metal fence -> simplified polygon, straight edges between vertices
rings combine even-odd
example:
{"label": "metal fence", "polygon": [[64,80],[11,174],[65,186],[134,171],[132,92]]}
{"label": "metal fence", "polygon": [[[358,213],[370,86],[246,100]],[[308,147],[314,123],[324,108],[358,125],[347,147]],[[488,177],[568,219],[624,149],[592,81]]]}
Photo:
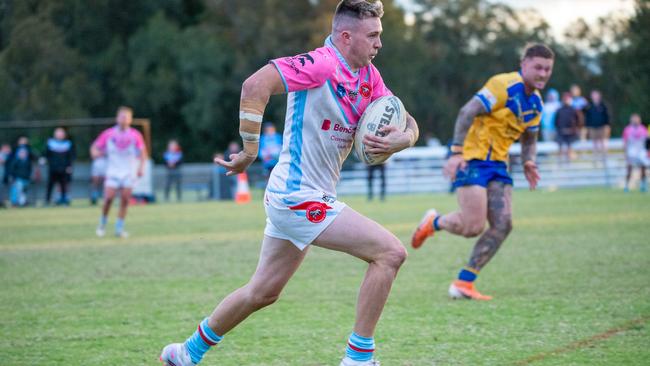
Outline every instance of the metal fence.
{"label": "metal fence", "polygon": [[[592,153],[592,144],[587,141],[577,142],[574,146],[576,158],[568,162],[560,161],[556,144],[543,142],[538,144],[538,164],[542,178],[539,185],[540,189],[552,189],[582,187],[615,187],[623,185],[625,173],[625,163],[622,140],[613,138],[609,143],[609,151],[606,160],[598,160]],[[416,147],[395,154],[386,165],[387,194],[398,194],[436,192],[447,192],[451,183],[441,174],[448,150],[442,146],[437,147]],[[236,184],[234,179],[227,178],[210,163],[187,163],[182,166],[182,182],[183,200],[190,201],[217,199],[226,199],[233,194]],[[365,165],[355,161],[352,156],[344,168],[337,189],[338,195],[358,195],[367,193],[367,169]],[[70,198],[75,199],[85,199],[89,197],[90,187],[90,164],[81,162],[75,165],[73,177],[70,188]],[[511,149],[511,173],[515,183],[515,188],[528,188],[519,160],[520,146],[516,143]],[[39,166],[41,180],[33,183],[29,191],[29,202],[38,204],[44,201],[47,172],[47,166]],[[164,165],[154,165],[151,177],[156,201],[162,201],[166,175],[166,171]],[[248,171],[251,187],[263,189],[266,179],[259,164],[254,164]],[[170,194],[172,200],[175,200],[175,191]]]}

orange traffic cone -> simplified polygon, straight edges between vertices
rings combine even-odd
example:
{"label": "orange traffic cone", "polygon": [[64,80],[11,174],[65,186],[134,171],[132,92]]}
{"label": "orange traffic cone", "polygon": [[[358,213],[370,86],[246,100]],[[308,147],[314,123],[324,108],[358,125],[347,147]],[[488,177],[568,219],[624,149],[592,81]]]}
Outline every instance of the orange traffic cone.
{"label": "orange traffic cone", "polygon": [[251,194],[250,190],[247,176],[246,171],[237,175],[237,184],[235,198],[235,203],[242,204],[247,203],[251,201]]}

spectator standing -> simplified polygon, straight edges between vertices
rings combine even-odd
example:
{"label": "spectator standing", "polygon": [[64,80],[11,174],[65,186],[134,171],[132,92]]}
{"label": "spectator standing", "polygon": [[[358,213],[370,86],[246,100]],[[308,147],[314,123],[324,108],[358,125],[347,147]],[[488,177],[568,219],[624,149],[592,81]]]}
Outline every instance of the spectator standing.
{"label": "spectator standing", "polygon": [[57,205],[69,205],[68,190],[68,185],[70,181],[74,162],[76,154],[73,142],[67,138],[66,131],[60,127],[55,129],[53,137],[48,139],[44,155],[47,160],[48,166],[48,179],[45,204],[50,205],[52,192],[55,184],[59,185],[61,194],[60,199],[57,201]]}
{"label": "spectator standing", "polygon": [[557,110],[563,105],[560,100],[558,91],[554,89],[550,89],[546,95],[546,99],[544,104],[540,123],[541,127],[542,139],[545,141],[556,141],[556,137],[555,118]]}
{"label": "spectator standing", "polygon": [[32,169],[32,164],[35,158],[27,137],[20,137],[12,155],[8,161],[7,171],[8,179],[10,186],[10,199],[12,206],[21,207],[27,205],[27,199],[26,192],[31,181]]}
{"label": "spectator standing", "polygon": [[91,195],[90,199],[91,205],[96,205],[98,199],[103,196],[103,186],[105,178],[107,167],[107,161],[106,157],[102,155],[92,159],[91,170]]}
{"label": "spectator standing", "polygon": [[380,186],[380,200],[383,201],[385,200],[386,181],[385,180],[385,164],[384,163],[376,165],[368,165],[367,169],[368,171],[367,181],[368,189],[368,201],[372,201],[373,197],[373,183],[375,172],[379,172]]}
{"label": "spectator standing", "polygon": [[610,118],[608,109],[606,105],[602,100],[602,96],[599,90],[593,90],[590,94],[591,101],[586,107],[584,111],[585,117],[585,122],[588,132],[588,136],[592,141],[595,158],[604,162],[606,161],[607,149],[607,143],[610,133]]}
{"label": "spectator standing", "polygon": [[0,182],[0,208],[5,207],[6,191],[6,186],[8,183],[8,178],[6,166],[11,154],[11,147],[8,143],[3,143],[0,148],[0,177],[1,181]]}
{"label": "spectator standing", "polygon": [[623,130],[623,138],[627,164],[627,171],[624,191],[629,192],[629,184],[631,177],[633,168],[638,166],[641,170],[640,192],[647,192],[646,167],[650,165],[646,148],[646,140],[648,136],[647,128],[643,124],[639,114],[635,113],[631,115],[629,125]]}
{"label": "spectator standing", "polygon": [[577,85],[573,84],[570,89],[570,92],[572,96],[571,105],[577,112],[578,118],[577,138],[580,138],[580,140],[586,140],[586,133],[584,117],[584,110],[588,104],[587,99],[582,96],[581,88]]}
{"label": "spectator standing", "polygon": [[[224,153],[224,160],[228,162],[238,154],[242,150],[240,144],[235,141],[231,141],[228,146],[227,150]],[[226,177],[228,183],[226,188],[230,193],[230,197],[234,198],[236,193],[237,180],[237,176],[238,175],[234,174]]]}
{"label": "spectator standing", "polygon": [[260,139],[259,158],[261,159],[265,177],[268,177],[278,161],[282,147],[282,136],[277,131],[275,126],[272,123],[268,122],[263,125],[263,132]]}
{"label": "spectator standing", "polygon": [[557,140],[560,151],[560,161],[569,161],[572,157],[573,152],[571,146],[578,136],[579,126],[579,118],[578,111],[572,107],[572,94],[564,92],[562,96],[562,106],[557,110],[555,118],[555,125],[557,133]]}
{"label": "spectator standing", "polygon": [[183,160],[183,152],[177,140],[170,140],[168,143],[167,149],[163,156],[167,172],[165,188],[165,200],[169,202],[169,194],[173,185],[175,188],[177,201],[181,201],[182,197],[181,185],[182,181],[182,176],[181,167]]}
{"label": "spectator standing", "polygon": [[[211,185],[210,198],[218,200],[231,200],[234,198],[232,190],[230,186],[230,177],[226,176],[227,170],[223,167],[217,164],[214,164],[212,173],[211,178]],[[222,160],[225,158],[223,153],[215,153],[212,160],[218,159]]]}

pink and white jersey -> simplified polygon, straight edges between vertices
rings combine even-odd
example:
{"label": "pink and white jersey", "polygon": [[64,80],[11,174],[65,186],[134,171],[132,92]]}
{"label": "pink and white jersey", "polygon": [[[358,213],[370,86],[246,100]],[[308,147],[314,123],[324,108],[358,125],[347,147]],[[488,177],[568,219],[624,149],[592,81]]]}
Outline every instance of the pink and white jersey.
{"label": "pink and white jersey", "polygon": [[303,191],[318,191],[331,196],[335,196],[335,188],[340,176],[341,165],[351,150],[358,121],[368,105],[377,98],[393,94],[385,85],[378,70],[371,64],[354,73],[329,37],[324,46],[313,51],[295,56],[279,58],[271,61],[281,75],[288,97],[282,150],[278,162],[270,176],[267,191],[275,194],[290,195]]}
{"label": "pink and white jersey", "polygon": [[622,136],[625,143],[626,149],[626,154],[628,158],[644,155],[646,155],[645,143],[648,136],[648,132],[646,127],[642,124],[636,125],[629,124],[624,130]]}
{"label": "pink and white jersey", "polygon": [[138,161],[141,154],[145,147],[143,136],[139,131],[133,128],[129,128],[125,130],[121,130],[117,125],[102,132],[93,144],[97,148],[103,151],[107,159],[107,164],[106,177],[123,179],[124,178],[135,177]]}

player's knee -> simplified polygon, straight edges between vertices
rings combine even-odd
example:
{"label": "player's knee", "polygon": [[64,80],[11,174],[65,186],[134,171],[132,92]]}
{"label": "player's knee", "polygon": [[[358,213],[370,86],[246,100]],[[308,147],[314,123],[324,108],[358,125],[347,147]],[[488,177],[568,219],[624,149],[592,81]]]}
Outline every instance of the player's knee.
{"label": "player's knee", "polygon": [[512,231],[512,220],[508,219],[496,225],[495,226],[494,228],[505,237]]}
{"label": "player's knee", "polygon": [[390,267],[395,269],[399,269],[406,259],[408,255],[407,251],[398,239],[394,237],[394,241],[388,250],[387,249],[382,257],[382,262],[383,262]]}
{"label": "player's knee", "polygon": [[482,234],[484,230],[485,226],[484,223],[473,223],[471,224],[466,226],[463,231],[462,235],[467,238],[473,238],[478,236]]}
{"label": "player's knee", "polygon": [[266,290],[257,290],[251,289],[248,294],[247,298],[249,305],[256,309],[260,309],[270,305],[274,303],[278,300],[279,296],[279,292],[270,291]]}

